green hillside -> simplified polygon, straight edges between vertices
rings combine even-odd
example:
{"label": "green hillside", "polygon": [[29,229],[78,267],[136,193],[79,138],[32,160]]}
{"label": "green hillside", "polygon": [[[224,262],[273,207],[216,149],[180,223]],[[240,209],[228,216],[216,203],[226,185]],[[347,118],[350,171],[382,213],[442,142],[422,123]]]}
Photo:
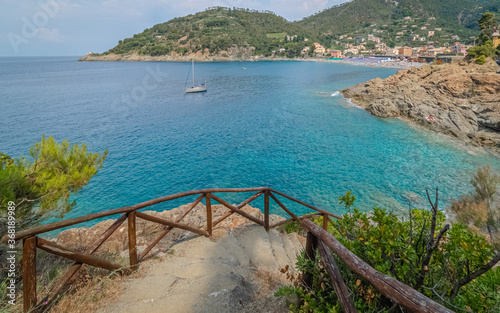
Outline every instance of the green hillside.
{"label": "green hillside", "polygon": [[[314,34],[325,44],[330,45],[339,40],[339,36],[346,35],[353,37],[371,34],[379,37],[385,42],[393,45],[406,44],[410,34],[416,34],[420,36],[427,36],[429,30],[439,29],[431,40],[443,43],[450,43],[457,40],[451,36],[458,36],[462,42],[468,42],[471,36],[476,36],[478,32],[478,26],[477,21],[485,11],[499,12],[500,0],[401,0],[397,1],[391,0],[355,0],[331,8],[322,12],[299,21],[298,24]],[[396,39],[397,33],[404,32],[405,34]]]}
{"label": "green hillside", "polygon": [[[340,48],[349,43],[354,44],[359,43],[359,38],[366,39],[368,35],[377,37],[389,46],[402,45],[417,46],[431,41],[438,46],[450,44],[456,41],[467,43],[472,42],[471,36],[476,36],[479,30],[477,21],[485,11],[499,12],[500,0],[354,0],[328,9],[297,22],[290,22],[270,12],[261,12],[245,9],[233,9],[218,7],[184,17],[175,18],[167,22],[155,26],[124,40],[104,54],[114,53],[124,55],[136,53],[141,55],[170,55],[181,56],[197,54],[216,56],[226,56],[231,55],[237,57],[257,55],[270,56],[275,51],[278,56],[293,57],[301,56],[302,49],[313,42],[318,41],[327,48]],[[410,35],[418,35],[418,39],[409,42]]]}
{"label": "green hillside", "polygon": [[[240,47],[255,48],[253,55],[270,55],[272,50],[282,47],[286,44],[295,51],[299,52],[305,46],[303,38],[309,35],[302,27],[270,12],[260,12],[243,9],[232,9],[217,7],[192,15],[173,19],[167,22],[155,26],[120,42],[117,46],[108,51],[118,54],[129,54],[135,52],[150,55],[164,55],[173,52],[182,55],[199,51],[207,52],[213,55],[227,50],[234,45]],[[286,43],[285,35],[297,35],[296,42]]]}

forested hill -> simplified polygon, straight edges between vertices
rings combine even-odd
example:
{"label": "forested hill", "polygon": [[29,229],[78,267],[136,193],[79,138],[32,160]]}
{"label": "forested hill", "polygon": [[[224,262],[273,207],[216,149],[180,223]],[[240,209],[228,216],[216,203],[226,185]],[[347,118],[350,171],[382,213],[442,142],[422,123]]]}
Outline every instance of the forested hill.
{"label": "forested hill", "polygon": [[[467,43],[479,32],[477,21],[485,11],[499,12],[500,0],[354,0],[323,11],[297,22],[291,22],[268,11],[262,12],[245,9],[233,9],[218,7],[184,17],[175,18],[167,22],[156,25],[130,38],[120,40],[118,45],[103,54],[129,55],[133,54],[155,56],[231,56],[235,58],[246,58],[258,55],[271,56],[275,50],[278,55],[288,57],[300,56],[302,49],[316,41],[330,49],[340,49],[347,43],[356,43],[356,38],[366,38],[369,34],[378,37],[389,46],[415,44],[408,41],[409,36],[415,34],[420,36],[420,41],[433,40],[437,45],[450,44],[456,41]],[[425,38],[430,30],[436,30],[431,38]]]}
{"label": "forested hill", "polygon": [[[478,29],[477,21],[485,11],[498,12],[500,5],[500,0],[370,0],[354,0],[333,7],[299,21],[298,24],[319,37],[326,43],[334,41],[340,35],[346,35],[351,36],[372,33],[380,37],[387,43],[401,44],[401,40],[396,40],[396,33],[404,31],[425,35],[428,30],[441,29],[441,33],[436,35],[443,41],[450,42],[454,40],[450,37],[454,35],[459,36],[461,41],[466,41],[471,36],[477,35]],[[423,26],[425,31],[421,32]]]}
{"label": "forested hill", "polygon": [[192,15],[173,19],[169,21],[155,26],[120,42],[117,46],[109,50],[109,52],[119,54],[127,54],[135,52],[148,55],[166,55],[172,52],[181,55],[199,51],[208,52],[213,55],[226,51],[234,45],[243,48],[251,49],[255,55],[267,55],[273,50],[283,45],[283,40],[287,34],[297,35],[296,41],[304,42],[304,37],[309,35],[299,24],[290,22],[270,12],[260,12],[243,9],[232,9],[217,7]]}

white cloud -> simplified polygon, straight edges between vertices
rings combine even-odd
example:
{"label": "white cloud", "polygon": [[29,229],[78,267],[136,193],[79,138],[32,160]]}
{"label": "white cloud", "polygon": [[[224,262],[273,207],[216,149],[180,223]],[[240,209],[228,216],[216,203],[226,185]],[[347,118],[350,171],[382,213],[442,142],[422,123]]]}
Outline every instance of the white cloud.
{"label": "white cloud", "polygon": [[[260,10],[269,10],[289,20],[298,20],[336,4],[342,3],[347,0],[140,0],[34,0],[30,1],[8,0],[0,0],[0,47],[10,46],[7,34],[13,33],[21,36],[27,20],[33,25],[33,31],[38,27],[37,38],[36,42],[47,46],[45,54],[50,54],[50,49],[54,49],[53,54],[60,54],[65,47],[69,51],[80,51],[85,54],[88,50],[97,51],[105,51],[115,44],[119,40],[130,36],[156,24],[165,22],[175,17],[180,17],[202,11],[209,7],[218,6],[246,8]],[[32,45],[25,45],[26,54],[39,55],[39,46],[34,45],[34,40]],[[46,43],[64,42],[56,47]],[[2,48],[0,54],[5,53]],[[60,4],[55,7],[54,3]]]}
{"label": "white cloud", "polygon": [[37,37],[42,40],[44,41],[53,42],[64,42],[67,38],[67,37],[61,34],[59,30],[59,29],[38,28],[37,31]]}

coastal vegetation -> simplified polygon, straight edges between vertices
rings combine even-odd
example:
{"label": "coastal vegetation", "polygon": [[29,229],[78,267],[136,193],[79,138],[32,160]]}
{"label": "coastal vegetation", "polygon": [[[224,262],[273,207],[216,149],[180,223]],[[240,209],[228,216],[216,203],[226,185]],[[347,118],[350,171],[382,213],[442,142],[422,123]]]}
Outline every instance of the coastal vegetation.
{"label": "coastal vegetation", "polygon": [[[498,11],[500,0],[483,0],[481,4],[471,0],[445,1],[417,0],[419,1],[353,0],[330,8],[299,21],[291,22],[269,11],[258,11],[246,9],[217,7],[210,8],[205,11],[183,17],[178,17],[164,23],[158,24],[131,37],[119,41],[118,45],[102,54],[157,56],[215,56],[240,58],[249,58],[253,56],[276,56],[292,58],[303,56],[315,56],[313,43],[317,42],[328,49],[341,49],[346,45],[353,45],[361,43],[370,35],[391,47],[398,45],[419,46],[430,40],[437,46],[454,44],[458,39],[467,43],[473,43],[472,37],[479,30],[478,19],[484,11]],[[410,39],[415,35],[418,40]]]}
{"label": "coastal vegetation", "polygon": [[[227,52],[234,45],[238,47],[252,49],[254,54],[269,56],[273,50],[295,42],[300,50],[305,46],[303,38],[309,35],[295,23],[289,22],[271,12],[261,12],[244,9],[235,9],[216,7],[196,14],[178,18],[154,26],[141,33],[120,41],[118,45],[108,51],[109,53],[124,54],[135,53],[149,55],[166,55],[172,53],[183,55],[200,51],[204,53],[215,55],[223,51]],[[286,39],[286,34],[292,34],[303,40],[293,39],[289,43]]]}
{"label": "coastal vegetation", "polygon": [[481,64],[485,64],[488,57],[495,57],[500,56],[500,44],[496,47],[493,45],[492,36],[498,24],[498,18],[494,13],[490,12],[486,12],[478,21],[481,31],[479,37],[480,45],[473,47],[469,49],[467,57],[470,59],[475,59],[476,63]]}
{"label": "coastal vegetation", "polygon": [[[72,145],[66,140],[58,142],[51,136],[47,138],[43,136],[41,141],[36,143],[31,147],[28,158],[22,157],[14,158],[4,153],[0,153],[0,232],[2,236],[7,234],[7,225],[14,225],[16,232],[36,226],[51,217],[62,217],[74,207],[76,203],[69,198],[87,184],[103,165],[107,155],[107,150],[101,154],[88,152],[86,144]],[[45,285],[52,283],[55,277],[59,276],[68,263],[53,255],[39,251],[40,257],[37,266],[44,274],[42,278]],[[7,283],[11,281],[8,269],[9,264],[5,261],[0,268],[0,301],[5,301],[7,294]],[[0,248],[0,254],[5,255],[7,246],[2,244]],[[21,277],[21,267],[16,268],[15,277]],[[16,290],[20,290],[20,282],[18,278]],[[9,211],[7,207],[12,207],[15,211]],[[0,305],[0,312],[5,309]],[[18,254],[19,259],[22,254]],[[14,250],[11,246],[10,250]]]}
{"label": "coastal vegetation", "polygon": [[[427,40],[436,41],[440,44],[456,42],[451,36],[457,36],[462,40],[470,41],[469,37],[474,35],[478,27],[477,20],[483,10],[498,11],[500,1],[482,1],[481,5],[472,0],[444,1],[420,0],[416,1],[408,0],[393,1],[379,0],[359,0],[357,1],[350,1],[328,9],[297,22],[316,33],[327,46],[338,40],[339,35],[345,35],[352,38],[351,42],[355,43],[356,37],[365,37],[370,34],[380,37],[382,41],[392,46],[400,44],[414,46],[421,43],[414,41],[408,42],[408,37],[413,34],[427,38],[429,30],[441,29]],[[402,36],[397,33],[404,33]]]}
{"label": "coastal vegetation", "polygon": [[[6,222],[8,202],[14,202],[16,210],[15,214],[17,231],[36,226],[49,217],[62,217],[76,205],[75,201],[70,201],[70,196],[85,186],[101,167],[107,155],[107,150],[101,154],[88,152],[86,144],[72,145],[66,140],[57,143],[52,136],[47,138],[43,136],[41,141],[34,144],[31,148],[29,154],[30,158],[21,157],[15,158],[0,152],[0,219]],[[2,221],[1,226],[5,227],[6,223]],[[3,228],[1,233],[5,233]]]}
{"label": "coastal vegetation", "polygon": [[[500,259],[500,249],[498,245],[498,229],[493,227],[488,228],[488,221],[478,227],[465,216],[473,216],[479,211],[469,207],[456,210],[456,203],[447,209],[451,214],[447,217],[439,208],[436,189],[436,201],[431,203],[432,210],[411,208],[406,216],[399,217],[386,210],[375,206],[370,213],[362,213],[354,205],[355,197],[349,194],[338,199],[349,212],[344,217],[329,224],[328,229],[342,244],[367,263],[381,273],[391,276],[414,288],[433,300],[442,304],[455,311],[478,312],[496,312],[500,306],[500,269],[491,269]],[[291,286],[282,287],[275,295],[279,296],[295,295],[301,300],[299,304],[290,302],[290,310],[294,312],[340,312],[341,308],[328,275],[318,259],[314,262],[302,255],[298,260],[297,266],[301,271],[310,273],[314,276],[312,289],[308,290],[293,280]],[[351,271],[339,258],[334,255],[342,276],[351,292],[355,305],[360,312],[380,312],[385,311],[396,312],[397,306],[378,292],[373,286]],[[465,197],[472,197],[473,201],[495,203],[492,198],[497,189],[499,180],[489,167],[478,169],[471,181],[476,191]],[[318,218],[314,221],[319,225],[323,223],[322,218]],[[498,212],[493,209],[492,218]],[[291,229],[297,226],[286,226]],[[450,223],[450,218],[456,222]]]}

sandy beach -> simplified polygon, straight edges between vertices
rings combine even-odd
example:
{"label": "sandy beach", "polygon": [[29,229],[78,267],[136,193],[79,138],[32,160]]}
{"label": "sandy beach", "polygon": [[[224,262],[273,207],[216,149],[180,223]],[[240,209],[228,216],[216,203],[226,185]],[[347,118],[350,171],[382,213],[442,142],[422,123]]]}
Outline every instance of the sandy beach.
{"label": "sandy beach", "polygon": [[325,60],[326,62],[346,64],[360,66],[377,67],[390,68],[407,69],[415,67],[420,67],[428,64],[424,63],[411,62],[404,60],[405,61],[395,60],[371,59],[343,59],[341,60]]}

